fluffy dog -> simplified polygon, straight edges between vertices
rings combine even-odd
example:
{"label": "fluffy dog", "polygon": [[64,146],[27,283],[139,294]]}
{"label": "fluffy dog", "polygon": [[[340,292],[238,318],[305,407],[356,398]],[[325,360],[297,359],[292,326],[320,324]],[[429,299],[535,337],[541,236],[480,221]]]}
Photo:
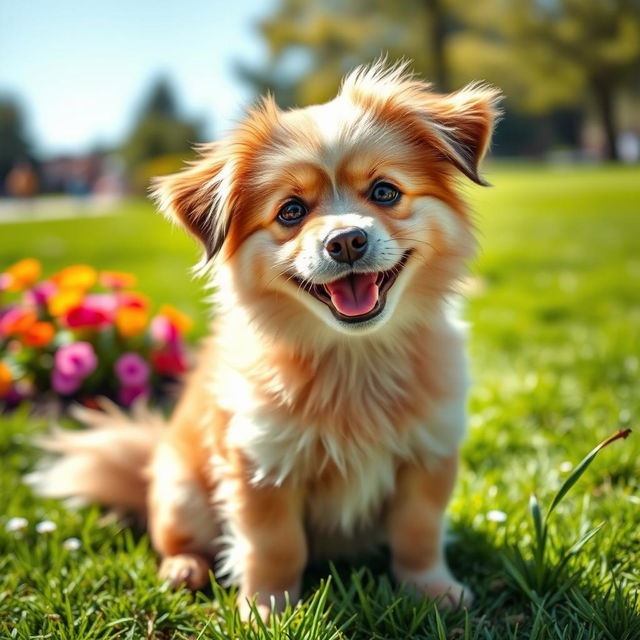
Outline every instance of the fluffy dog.
{"label": "fluffy dog", "polygon": [[74,434],[57,432],[47,446],[64,454],[37,478],[43,494],[73,496],[145,512],[153,545],[161,556],[160,574],[174,584],[204,585],[213,562],[218,561],[218,574],[240,584],[239,604],[247,616],[247,600],[256,597],[262,616],[298,598],[302,571],[310,554],[336,555],[361,550],[365,544],[389,544],[395,578],[420,594],[470,604],[471,593],[451,576],[443,554],[443,515],[454,486],[460,442],[464,432],[467,377],[462,330],[449,318],[447,299],[475,251],[474,228],[458,188],[460,173],[482,185],[477,169],[490,140],[499,92],[477,83],[450,95],[438,95],[400,66],[388,68],[380,62],[349,74],[334,101],[288,112],[279,110],[270,98],[262,101],[225,140],[203,147],[198,160],[178,174],[156,180],[154,195],[162,210],[182,224],[205,245],[204,269],[211,265],[217,305],[213,327],[167,428],[146,417],[129,418],[113,410],[83,414],[91,429]]}

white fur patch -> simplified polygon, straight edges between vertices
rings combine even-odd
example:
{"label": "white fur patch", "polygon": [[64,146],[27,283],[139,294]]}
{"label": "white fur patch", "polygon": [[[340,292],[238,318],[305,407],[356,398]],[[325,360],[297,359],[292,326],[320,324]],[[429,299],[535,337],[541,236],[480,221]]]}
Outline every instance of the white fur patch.
{"label": "white fur patch", "polygon": [[[284,423],[274,416],[259,410],[234,416],[229,425],[228,444],[244,451],[256,465],[252,480],[257,484],[266,482],[278,485],[289,479],[308,484],[306,512],[314,534],[338,532],[347,535],[372,523],[372,519],[378,519],[384,500],[394,492],[396,470],[400,461],[419,461],[427,465],[455,450],[464,434],[465,422],[464,398],[449,403],[432,407],[429,419],[422,423],[417,423],[403,435],[392,429],[379,430],[379,439],[358,441],[356,437],[346,440],[328,435],[321,425]],[[313,481],[329,464],[335,465],[337,475],[328,485],[324,483],[314,492]],[[318,460],[318,450],[326,452],[324,459]]]}

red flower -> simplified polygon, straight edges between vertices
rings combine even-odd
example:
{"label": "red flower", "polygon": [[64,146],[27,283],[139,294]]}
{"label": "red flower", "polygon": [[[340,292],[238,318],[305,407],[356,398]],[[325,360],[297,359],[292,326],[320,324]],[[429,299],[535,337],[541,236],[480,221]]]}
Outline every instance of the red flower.
{"label": "red flower", "polygon": [[79,306],[74,307],[67,312],[64,318],[65,325],[72,328],[92,328],[99,329],[112,324],[116,305],[115,299],[109,295],[94,294],[87,295]]}
{"label": "red flower", "polygon": [[188,368],[185,356],[182,349],[173,348],[169,346],[156,351],[152,352],[151,357],[151,361],[155,369],[160,375],[176,377],[186,372]]}
{"label": "red flower", "polygon": [[150,306],[149,299],[145,296],[137,292],[119,292],[117,295],[117,301],[118,307],[139,308],[139,309],[148,310]]}

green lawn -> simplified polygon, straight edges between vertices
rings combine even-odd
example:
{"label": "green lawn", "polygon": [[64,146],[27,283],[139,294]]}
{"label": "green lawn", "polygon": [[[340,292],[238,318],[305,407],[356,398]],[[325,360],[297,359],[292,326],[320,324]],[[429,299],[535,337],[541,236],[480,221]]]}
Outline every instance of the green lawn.
{"label": "green lawn", "polygon": [[[640,171],[636,168],[545,169],[532,167],[495,167],[488,172],[493,189],[471,189],[483,248],[468,295],[474,382],[470,403],[471,417],[460,483],[450,512],[451,528],[450,560],[456,574],[473,587],[478,601],[468,615],[460,611],[438,613],[430,602],[417,603],[394,588],[384,570],[384,555],[352,566],[315,567],[309,572],[304,607],[273,621],[269,628],[241,626],[231,604],[233,595],[218,589],[195,595],[167,590],[155,577],[156,561],[145,534],[104,518],[96,508],[73,512],[57,502],[34,499],[19,479],[38,459],[30,439],[48,426],[22,412],[0,419],[0,637],[73,639],[116,638],[416,638],[505,640],[511,638],[540,638],[634,640],[640,639],[640,436],[637,432],[603,450],[550,517],[545,552],[540,551],[529,510],[529,496],[535,492],[544,511],[573,468],[596,444],[620,428],[633,427],[640,407]],[[152,213],[151,206],[133,201],[116,217],[0,226],[0,268],[26,255],[38,256],[52,270],[73,261],[138,273],[142,288],[158,301],[168,301],[202,317],[201,293],[186,271],[198,256],[191,241]],[[30,524],[21,536],[4,530],[8,517],[26,517]],[[576,553],[567,552],[590,529],[602,523],[604,527]],[[38,535],[33,526],[46,518],[57,524],[55,532]],[[81,539],[76,551],[62,543],[70,537]]]}

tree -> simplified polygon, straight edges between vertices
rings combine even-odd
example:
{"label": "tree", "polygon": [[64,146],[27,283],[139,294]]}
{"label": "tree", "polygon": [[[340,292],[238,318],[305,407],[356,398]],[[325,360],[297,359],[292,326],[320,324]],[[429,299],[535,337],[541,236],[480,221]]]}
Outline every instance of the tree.
{"label": "tree", "polygon": [[[609,158],[617,159],[615,107],[621,93],[640,72],[640,0],[450,0],[321,0],[311,3],[304,0],[282,0],[274,15],[259,24],[271,54],[263,69],[240,68],[240,73],[262,93],[270,88],[281,106],[304,105],[329,99],[335,92],[341,77],[354,66],[386,53],[391,61],[401,58],[411,58],[415,71],[433,80],[436,90],[449,91],[472,80],[485,79],[505,90],[507,118],[515,114],[522,123],[534,123],[534,128],[554,129],[554,111],[577,114],[573,128],[574,133],[590,97],[606,137]],[[544,136],[552,142],[557,135]]]}
{"label": "tree", "polygon": [[[500,18],[491,22],[489,16],[497,17],[495,11],[486,11],[488,5],[494,7],[496,0],[485,1],[478,3],[485,8],[483,23],[481,14],[476,13],[476,33],[485,47],[484,56],[492,47],[501,60],[503,67],[510,64],[512,68],[508,77],[516,84],[520,83],[521,104],[534,110],[548,109],[555,106],[580,103],[585,96],[590,96],[605,135],[609,160],[618,160],[617,145],[616,105],[622,89],[637,75],[640,67],[640,0],[513,0],[503,4]],[[521,71],[520,78],[516,78],[516,70]]]}
{"label": "tree", "polygon": [[160,78],[153,86],[133,127],[131,134],[122,149],[122,155],[130,168],[135,168],[158,157],[177,154],[188,155],[195,143],[202,141],[201,128],[200,123],[182,118],[177,107],[177,101],[171,86],[166,79]]}
{"label": "tree", "polygon": [[448,38],[460,25],[454,7],[463,0],[349,0],[341,3],[329,0],[310,3],[305,0],[283,0],[274,15],[261,22],[259,27],[269,47],[270,57],[263,69],[253,69],[240,65],[239,72],[261,92],[270,88],[281,106],[304,105],[327,100],[336,92],[341,76],[358,64],[368,62],[385,53],[391,61],[406,57],[412,59],[414,69],[426,77],[432,78],[437,88],[444,91],[449,88],[449,75],[446,46]]}
{"label": "tree", "polygon": [[4,187],[7,176],[13,167],[19,163],[26,162],[33,163],[31,148],[24,130],[24,118],[18,103],[11,99],[0,99],[0,194]]}

